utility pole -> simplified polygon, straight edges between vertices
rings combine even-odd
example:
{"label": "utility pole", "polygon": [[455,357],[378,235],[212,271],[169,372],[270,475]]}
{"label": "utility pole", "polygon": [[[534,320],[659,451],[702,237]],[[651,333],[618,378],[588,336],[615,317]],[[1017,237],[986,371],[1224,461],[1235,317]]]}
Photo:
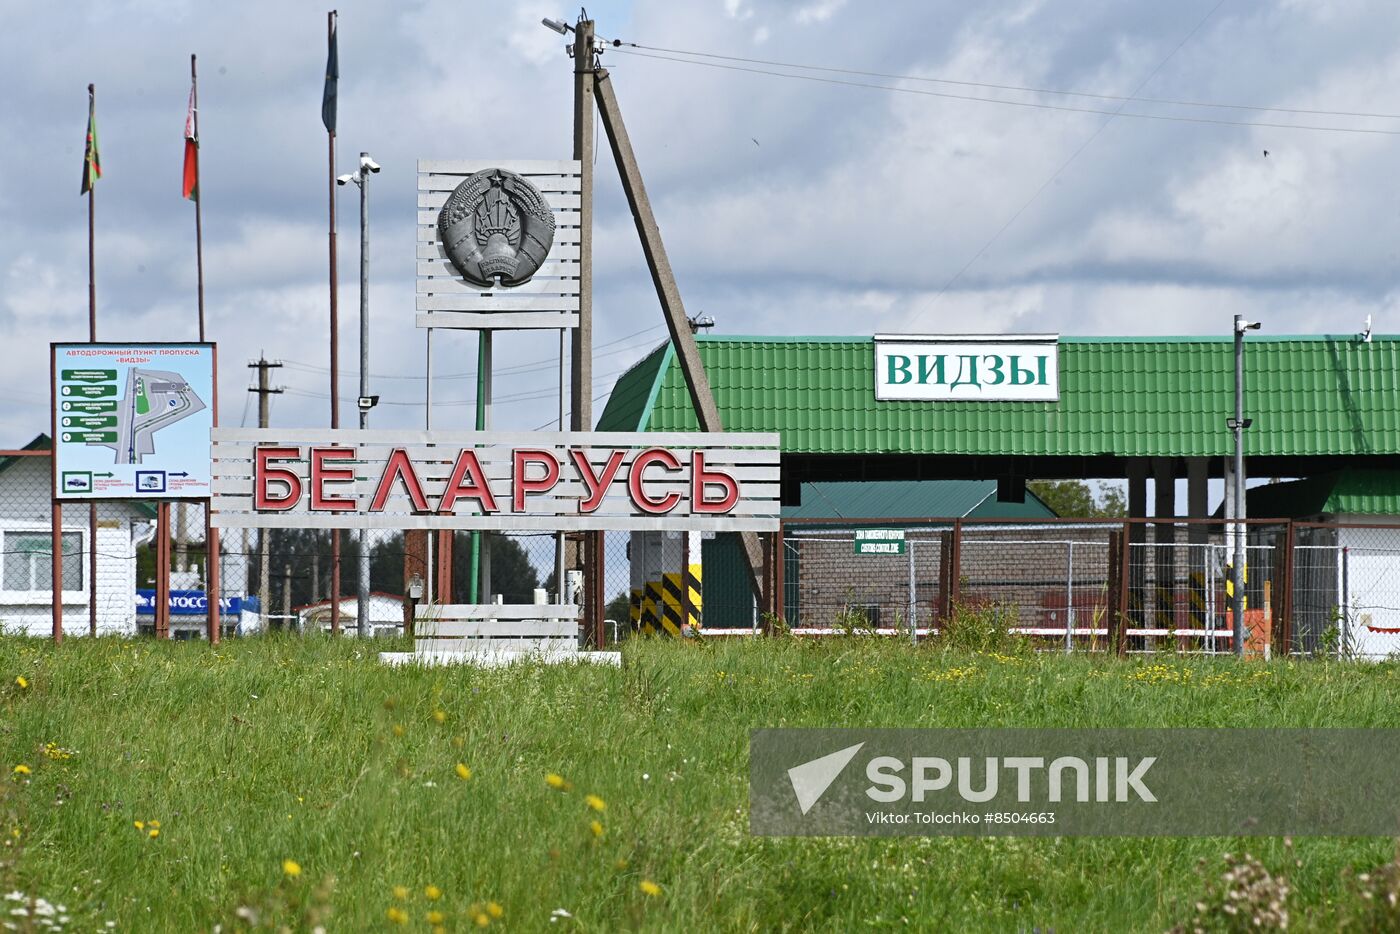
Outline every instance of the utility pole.
{"label": "utility pole", "polygon": [[594,49],[594,22],[583,18],[575,26],[575,40],[572,53],[574,69],[573,159],[580,161],[580,208],[579,259],[579,320],[573,334],[571,361],[571,428],[575,431],[591,430],[592,336],[591,306],[592,302],[592,274],[591,259],[595,101],[594,78],[597,66]]}
{"label": "utility pole", "polygon": [[1234,318],[1234,416],[1226,422],[1233,434],[1234,448],[1234,516],[1233,565],[1231,578],[1234,652],[1237,657],[1244,657],[1246,630],[1244,621],[1245,605],[1245,587],[1247,579],[1246,553],[1247,527],[1242,520],[1246,518],[1243,431],[1252,424],[1252,420],[1244,418],[1244,377],[1243,360],[1245,331],[1261,329],[1260,322],[1249,323],[1238,313]]}
{"label": "utility pole", "polygon": [[[261,352],[258,361],[249,363],[248,367],[258,369],[258,386],[247,391],[258,394],[258,426],[265,429],[269,427],[270,404],[270,395],[284,392],[282,387],[272,388],[269,381],[269,370],[284,366],[280,361],[270,363]],[[259,529],[259,609],[263,617],[263,631],[270,629],[269,623],[270,609],[270,560],[268,536],[269,529]]]}
{"label": "utility pole", "polygon": [[[581,16],[574,26],[574,41],[571,51],[574,72],[573,157],[580,165],[580,215],[582,219],[579,240],[579,319],[573,332],[570,359],[570,418],[568,427],[575,432],[592,430],[592,244],[593,182],[596,121],[594,75],[599,64],[595,44],[595,23]],[[580,546],[603,533],[590,532],[574,540],[560,532],[556,538],[556,559],[555,564],[557,603],[565,603],[567,569],[582,566],[584,575],[583,618],[594,630],[601,631],[601,619],[594,619],[590,609],[596,601],[588,598],[604,586],[601,562],[587,559],[594,549]],[[565,430],[561,403],[560,430]],[[564,360],[561,332],[561,368]]]}

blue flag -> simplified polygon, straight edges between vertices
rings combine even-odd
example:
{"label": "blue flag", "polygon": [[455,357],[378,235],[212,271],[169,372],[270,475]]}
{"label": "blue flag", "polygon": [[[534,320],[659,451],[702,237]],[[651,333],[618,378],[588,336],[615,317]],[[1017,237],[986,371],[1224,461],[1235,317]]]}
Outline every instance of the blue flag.
{"label": "blue flag", "polygon": [[338,17],[333,14],[330,36],[328,41],[329,45],[322,105],[322,120],[328,132],[334,134],[336,130],[336,117],[338,70],[337,34],[338,24]]}

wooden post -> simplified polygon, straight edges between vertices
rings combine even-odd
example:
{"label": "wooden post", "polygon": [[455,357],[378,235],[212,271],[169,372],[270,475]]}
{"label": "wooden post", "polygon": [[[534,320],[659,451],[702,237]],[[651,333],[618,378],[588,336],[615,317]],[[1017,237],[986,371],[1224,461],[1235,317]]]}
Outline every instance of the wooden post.
{"label": "wooden post", "polygon": [[1291,650],[1293,639],[1293,613],[1295,538],[1294,522],[1288,519],[1283,538],[1283,558],[1277,578],[1279,583],[1278,611],[1274,628],[1276,642],[1274,648],[1278,655],[1286,657]]}
{"label": "wooden post", "polygon": [[1121,608],[1125,601],[1124,585],[1125,579],[1122,557],[1125,534],[1120,531],[1114,531],[1109,534],[1108,555],[1108,576],[1105,615],[1107,634],[1106,642],[1112,651],[1118,652],[1121,630],[1125,624]]}
{"label": "wooden post", "polygon": [[63,609],[62,595],[63,585],[62,550],[62,505],[55,498],[52,502],[51,556],[52,588],[52,636],[56,645],[63,641],[63,627],[62,623]]}
{"label": "wooden post", "polygon": [[1126,630],[1129,624],[1129,603],[1132,586],[1132,523],[1125,521],[1120,536],[1118,556],[1119,591],[1116,618],[1117,626],[1114,632],[1113,651],[1120,657],[1125,656],[1127,651],[1127,639]]}
{"label": "wooden post", "polygon": [[[435,586],[437,593],[436,602],[440,604],[453,604],[453,532],[450,528],[436,532],[435,551]],[[482,602],[491,602],[489,598]]]}
{"label": "wooden post", "polygon": [[952,555],[950,567],[949,610],[950,618],[956,615],[957,607],[961,600],[961,576],[962,523],[961,519],[955,519],[952,534]]}
{"label": "wooden post", "polygon": [[786,623],[785,604],[785,580],[786,548],[782,528],[780,523],[778,530],[773,533],[774,545],[772,588],[774,610],[774,614],[781,622]]}
{"label": "wooden post", "polygon": [[606,560],[606,532],[602,531],[592,532],[594,557],[590,563],[592,583],[591,597],[592,601],[592,613],[594,625],[594,647],[599,650],[606,644],[606,616],[607,597],[605,580]]}
{"label": "wooden post", "polygon": [[[723,431],[722,421],[683,304],[607,70],[597,67],[593,72],[596,101],[634,221],[675,352],[683,373],[700,428],[707,432]],[[740,538],[755,594],[759,596],[768,577],[761,573],[761,547],[755,532],[740,532]],[[773,600],[760,600],[772,606]]]}
{"label": "wooden post", "polygon": [[207,598],[207,638],[211,646],[220,644],[221,630],[221,560],[219,538],[219,530],[212,525],[211,502],[205,502],[205,514]]}
{"label": "wooden post", "polygon": [[951,592],[955,584],[955,576],[952,571],[954,557],[953,534],[951,530],[940,533],[938,602],[936,612],[937,623],[940,629],[945,629],[952,610]]}
{"label": "wooden post", "polygon": [[155,636],[158,640],[170,638],[170,502],[162,501],[157,504],[156,559],[155,572],[156,576],[154,624]]}
{"label": "wooden post", "polygon": [[761,563],[761,572],[763,584],[756,595],[760,611],[761,629],[764,635],[773,636],[773,619],[774,615],[771,600],[774,590],[768,586],[772,573],[773,551],[772,545],[775,533],[768,533],[762,536]]}

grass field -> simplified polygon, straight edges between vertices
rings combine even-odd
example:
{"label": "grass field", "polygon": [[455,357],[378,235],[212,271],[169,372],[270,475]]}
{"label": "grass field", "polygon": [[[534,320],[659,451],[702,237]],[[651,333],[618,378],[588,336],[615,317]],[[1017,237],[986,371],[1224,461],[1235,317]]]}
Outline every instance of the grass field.
{"label": "grass field", "polygon": [[956,930],[1164,930],[1192,918],[1227,853],[1251,852],[1291,888],[1286,900],[1292,930],[1381,929],[1354,876],[1392,862],[1396,844],[1386,839],[1227,839],[769,839],[747,834],[746,731],[755,726],[1131,727],[1194,726],[1400,726],[1400,667],[1325,663],[1236,664],[1228,659],[1139,661],[947,652],[862,640],[628,644],[623,668],[389,669],[354,641],[259,639],[226,644],[212,653],[205,644],[73,639],[57,650],[44,642],[0,637],[0,832],[0,894],[18,892],[0,914],[62,904],[72,930],[181,931],[288,927],[293,930],[470,929],[548,930],[847,930],[904,927]]}

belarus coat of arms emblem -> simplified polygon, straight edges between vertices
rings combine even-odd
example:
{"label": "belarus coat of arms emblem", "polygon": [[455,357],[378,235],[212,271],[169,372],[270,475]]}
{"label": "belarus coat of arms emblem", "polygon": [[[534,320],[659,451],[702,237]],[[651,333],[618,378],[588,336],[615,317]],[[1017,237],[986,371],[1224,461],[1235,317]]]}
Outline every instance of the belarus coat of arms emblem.
{"label": "belarus coat of arms emblem", "polygon": [[555,226],[552,210],[538,190],[526,179],[508,170],[493,168],[475,173],[462,181],[449,196],[438,216],[439,237],[449,261],[469,283],[485,288],[513,287],[526,282],[538,271],[552,244]]}

